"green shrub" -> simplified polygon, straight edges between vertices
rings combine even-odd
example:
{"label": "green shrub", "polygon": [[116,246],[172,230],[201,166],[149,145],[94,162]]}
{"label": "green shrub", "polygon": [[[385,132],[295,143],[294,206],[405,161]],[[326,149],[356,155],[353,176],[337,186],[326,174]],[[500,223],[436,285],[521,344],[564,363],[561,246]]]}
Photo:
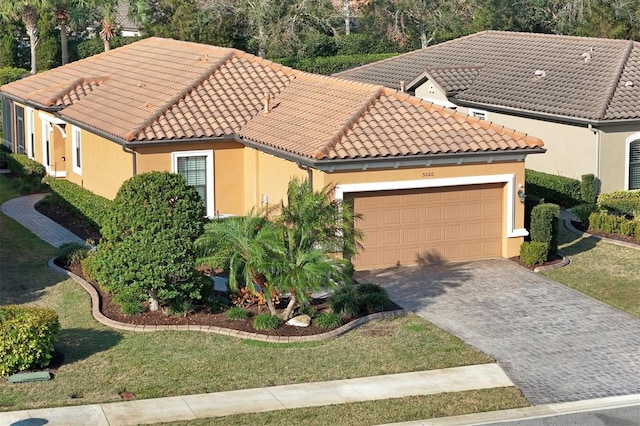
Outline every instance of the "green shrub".
{"label": "green shrub", "polygon": [[527,194],[536,196],[543,199],[547,202],[557,204],[564,207],[570,207],[582,203],[581,190],[581,184],[578,180],[526,169],[525,178]]}
{"label": "green shrub", "polygon": [[631,191],[617,191],[600,194],[598,198],[598,206],[612,213],[620,215],[625,215],[633,217],[640,217],[640,190],[633,190]]}
{"label": "green shrub", "polygon": [[360,311],[361,304],[352,285],[344,285],[336,289],[329,299],[329,303],[333,312],[348,317],[356,316]]}
{"label": "green shrub", "polygon": [[206,303],[212,313],[217,313],[225,311],[231,306],[231,301],[230,297],[218,294],[214,294],[209,296]]}
{"label": "green shrub", "polygon": [[28,75],[29,71],[22,68],[2,67],[0,70],[0,85],[7,84],[20,79]]}
{"label": "green shrub", "polygon": [[584,203],[591,204],[595,204],[597,199],[597,192],[598,190],[597,185],[597,181],[594,174],[587,174],[586,175],[582,175],[580,184],[581,198]]}
{"label": "green shrub", "polygon": [[92,273],[102,287],[112,294],[126,293],[128,298],[141,300],[150,299],[150,310],[159,309],[160,305],[179,301],[200,299],[203,282],[195,269],[194,241],[202,232],[205,214],[200,197],[194,188],[187,185],[182,176],[164,172],[152,172],[138,175],[126,181],[118,192],[102,228],[102,239],[91,263]]}
{"label": "green shrub", "polygon": [[112,201],[91,192],[83,188],[78,185],[63,179],[53,179],[46,179],[51,189],[52,194],[57,202],[76,212],[94,226],[100,230],[105,223]]}
{"label": "green shrub", "polygon": [[57,260],[63,265],[67,267],[73,264],[80,263],[87,257],[91,249],[88,245],[81,243],[66,243],[58,248]]}
{"label": "green shrub", "polygon": [[525,218],[524,223],[525,229],[530,229],[531,225],[531,214],[534,207],[545,202],[543,198],[538,197],[532,194],[527,194],[527,196],[525,199]]}
{"label": "green shrub", "polygon": [[313,323],[317,326],[324,329],[335,328],[339,327],[342,323],[342,319],[337,313],[333,312],[327,312],[321,314],[314,318]]}
{"label": "green shrub", "polygon": [[640,220],[635,220],[635,225],[634,236],[636,240],[640,241]]}
{"label": "green shrub", "polygon": [[313,73],[328,75],[351,68],[391,57],[397,55],[394,53],[385,53],[381,54],[374,54],[342,55],[323,57],[316,57],[312,58],[300,57],[282,58],[274,60],[284,65],[300,70]]}
{"label": "green shrub", "polygon": [[356,286],[356,292],[360,300],[360,304],[366,308],[370,312],[378,312],[383,310],[389,302],[389,298],[385,289],[376,284],[367,283]]}
{"label": "green shrub", "polygon": [[273,330],[279,327],[282,321],[276,316],[266,313],[256,315],[253,321],[253,327],[257,330]]}
{"label": "green shrub", "polygon": [[619,224],[618,233],[623,236],[628,237],[633,237],[635,234],[635,230],[637,222],[635,221],[629,220],[625,220]]}
{"label": "green shrub", "polygon": [[246,320],[249,318],[249,314],[247,310],[241,307],[237,306],[234,306],[228,309],[225,315],[227,319],[237,321],[242,320]]}
{"label": "green shrub", "polygon": [[628,219],[623,216],[619,216],[605,211],[598,211],[591,214],[589,218],[590,222],[590,229],[597,231],[631,237],[637,235],[637,225],[640,221]]}
{"label": "green shrub", "polygon": [[586,228],[589,228],[589,219],[590,215],[598,209],[597,204],[581,204],[576,206],[571,209],[572,212],[580,221]]}
{"label": "green shrub", "polygon": [[10,170],[17,175],[20,180],[20,184],[18,189],[21,194],[27,194],[31,193],[42,192],[48,188],[42,183],[42,181],[46,174],[45,168],[39,163],[29,158],[23,154],[12,153],[6,156],[6,161]]}
{"label": "green shrub", "polygon": [[5,377],[16,372],[35,367],[45,367],[49,364],[60,327],[57,313],[50,309],[35,307],[23,307],[12,305],[0,306],[0,376]]}
{"label": "green shrub", "polygon": [[307,304],[307,305],[302,306],[298,311],[298,315],[306,315],[313,319],[317,314],[317,310],[312,306]]}
{"label": "green shrub", "polygon": [[541,242],[549,244],[549,254],[553,254],[557,251],[558,237],[558,223],[557,219],[559,214],[559,208],[556,204],[545,203],[537,206],[532,210],[531,227],[530,237],[532,242]]}
{"label": "green shrub", "polygon": [[547,260],[548,256],[549,248],[549,244],[542,242],[531,241],[522,243],[520,249],[520,259],[525,265],[532,266],[542,264]]}

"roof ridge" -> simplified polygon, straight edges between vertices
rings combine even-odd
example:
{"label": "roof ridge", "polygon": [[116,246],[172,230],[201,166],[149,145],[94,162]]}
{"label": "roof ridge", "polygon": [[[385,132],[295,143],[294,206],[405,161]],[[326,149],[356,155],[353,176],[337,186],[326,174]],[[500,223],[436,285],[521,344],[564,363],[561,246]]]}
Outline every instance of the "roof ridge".
{"label": "roof ridge", "polygon": [[596,116],[600,119],[605,118],[607,110],[612,101],[616,91],[618,85],[633,51],[634,46],[634,42],[629,39],[626,49],[620,62],[616,68],[614,76],[618,77],[613,79],[612,80],[606,94],[603,102],[601,106],[597,111]]}
{"label": "roof ridge", "polygon": [[85,83],[100,83],[106,81],[111,78],[107,76],[102,77],[81,77],[74,80],[70,80],[70,83],[63,86],[61,83],[62,88],[53,94],[50,98],[46,99],[44,106],[52,106],[56,104],[56,102],[64,98],[64,96],[69,94],[73,90],[81,86]]}
{"label": "roof ridge", "polygon": [[382,86],[376,86],[375,92],[373,91],[366,101],[361,104],[347,119],[337,131],[317,149],[313,153],[313,157],[316,159],[321,159],[326,157],[329,153],[329,151],[335,148],[337,144],[353,126],[370,108],[386,89]]}
{"label": "roof ridge", "polygon": [[231,58],[234,56],[234,49],[229,49],[229,52],[211,66],[209,67],[196,79],[192,83],[188,84],[174,96],[162,105],[152,114],[137,126],[125,134],[124,139],[128,141],[134,140],[137,135],[160,117],[181,99],[185,97],[193,90],[202,84],[206,79],[210,78],[212,74]]}

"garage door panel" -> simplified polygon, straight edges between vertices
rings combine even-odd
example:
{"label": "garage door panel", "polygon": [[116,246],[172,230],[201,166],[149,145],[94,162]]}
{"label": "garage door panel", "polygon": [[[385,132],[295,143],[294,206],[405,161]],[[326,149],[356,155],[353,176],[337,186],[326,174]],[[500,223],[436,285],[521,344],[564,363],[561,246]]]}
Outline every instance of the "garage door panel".
{"label": "garage door panel", "polygon": [[436,259],[453,261],[500,256],[501,252],[503,202],[502,197],[503,184],[490,184],[414,190],[382,191],[372,193],[348,194],[348,198],[354,198],[354,210],[365,217],[355,225],[365,234],[363,245],[364,249],[354,260],[357,269],[370,269],[401,265],[408,265]]}

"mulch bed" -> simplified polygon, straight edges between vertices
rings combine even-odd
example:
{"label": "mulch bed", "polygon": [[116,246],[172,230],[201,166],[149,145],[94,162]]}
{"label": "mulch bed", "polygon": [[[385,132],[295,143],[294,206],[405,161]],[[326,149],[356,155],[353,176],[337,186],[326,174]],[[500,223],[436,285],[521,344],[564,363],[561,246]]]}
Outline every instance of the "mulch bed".
{"label": "mulch bed", "polygon": [[519,255],[508,259],[512,261],[527,269],[533,270],[538,267],[545,266],[550,266],[558,264],[562,262],[563,258],[560,254],[553,254],[545,263],[541,264],[530,266],[520,261]]}
{"label": "mulch bed", "polygon": [[[212,313],[207,306],[194,306],[194,311],[184,315],[167,315],[164,311],[146,312],[135,315],[126,315],[122,313],[118,305],[114,303],[111,295],[103,291],[101,287],[83,276],[82,269],[78,263],[66,268],[75,274],[81,276],[96,289],[100,297],[100,311],[108,318],[122,323],[140,325],[193,325],[214,326],[253,333],[277,336],[307,336],[320,334],[333,330],[329,328],[321,328],[312,324],[307,327],[297,327],[284,324],[272,331],[255,330],[252,325],[253,317],[260,313],[269,313],[266,307],[259,310],[256,305],[246,308],[249,313],[249,319],[240,321],[226,319],[225,313]],[[320,313],[328,310],[328,305],[325,299],[319,299],[312,302],[312,306]],[[391,301],[386,307],[385,312],[402,309]],[[364,313],[356,317],[350,318],[347,323],[370,313]]]}

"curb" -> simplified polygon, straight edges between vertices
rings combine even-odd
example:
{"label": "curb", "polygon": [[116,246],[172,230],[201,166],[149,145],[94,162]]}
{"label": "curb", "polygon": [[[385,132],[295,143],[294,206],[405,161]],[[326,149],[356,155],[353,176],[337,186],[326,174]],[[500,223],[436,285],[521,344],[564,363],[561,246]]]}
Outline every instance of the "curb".
{"label": "curb", "polygon": [[169,330],[178,331],[195,331],[211,333],[244,339],[276,343],[294,343],[331,340],[344,334],[349,331],[374,320],[385,319],[390,319],[406,315],[407,310],[399,310],[375,313],[359,318],[331,331],[315,335],[305,336],[277,336],[254,333],[214,326],[208,326],[192,324],[188,325],[138,325],[119,322],[104,316],[100,310],[100,296],[93,286],[81,277],[56,265],[52,257],[48,262],[48,266],[52,269],[71,278],[79,284],[91,296],[91,309],[94,319],[100,323],[110,328],[120,330],[138,332],[149,332]]}
{"label": "curb", "polygon": [[567,256],[562,256],[562,260],[559,262],[555,264],[544,266],[539,266],[533,269],[534,272],[538,273],[560,268],[566,266],[570,264],[570,260]]}

